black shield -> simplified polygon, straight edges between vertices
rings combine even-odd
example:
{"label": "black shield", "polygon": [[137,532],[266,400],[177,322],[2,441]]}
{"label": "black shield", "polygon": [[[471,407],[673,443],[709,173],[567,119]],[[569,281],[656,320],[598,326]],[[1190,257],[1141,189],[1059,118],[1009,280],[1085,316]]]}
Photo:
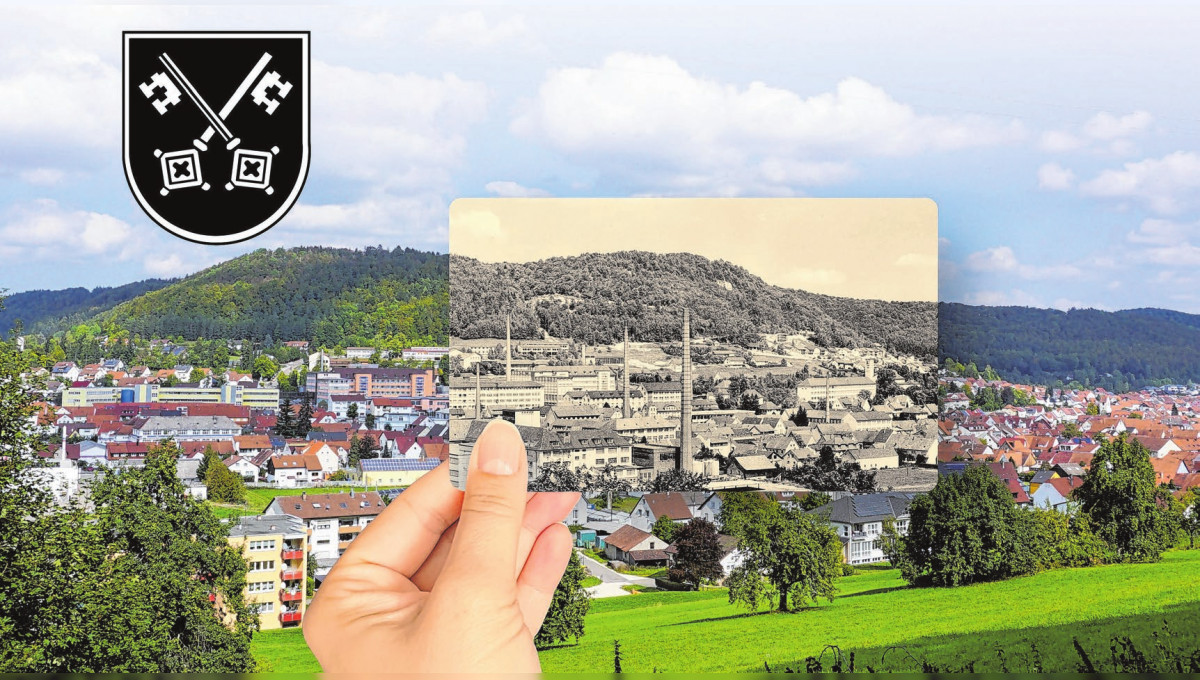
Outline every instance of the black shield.
{"label": "black shield", "polygon": [[233,243],[256,236],[278,222],[296,202],[307,176],[310,154],[309,113],[309,32],[124,32],[123,155],[127,180],[138,203],[156,223],[183,239],[209,244]]}

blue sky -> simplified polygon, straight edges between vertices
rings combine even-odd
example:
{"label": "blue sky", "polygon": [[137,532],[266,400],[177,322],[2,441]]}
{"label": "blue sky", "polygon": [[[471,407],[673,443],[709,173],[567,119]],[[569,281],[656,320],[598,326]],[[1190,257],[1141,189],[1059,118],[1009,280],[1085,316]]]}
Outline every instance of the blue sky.
{"label": "blue sky", "polygon": [[[400,245],[445,251],[447,206],[457,196],[728,196],[931,197],[940,205],[941,299],[975,303],[1116,309],[1151,305],[1200,313],[1200,122],[1191,66],[1200,62],[1195,34],[1200,8],[1184,4],[1127,6],[1092,3],[992,7],[975,3],[805,5],[734,7],[714,4],[560,3],[549,5],[191,6],[4,5],[0,17],[0,289],[115,285],[151,276],[179,276],[258,247]],[[219,247],[194,245],[168,235],[145,218],[128,192],[120,165],[121,29],[311,29],[313,52],[313,167],[301,201],[277,227],[248,243]]]}

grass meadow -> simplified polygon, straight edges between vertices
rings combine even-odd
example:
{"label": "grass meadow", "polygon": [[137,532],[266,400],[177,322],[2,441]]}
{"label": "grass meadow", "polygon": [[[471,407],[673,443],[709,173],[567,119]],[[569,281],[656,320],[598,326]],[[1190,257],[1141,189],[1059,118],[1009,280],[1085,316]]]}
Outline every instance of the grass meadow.
{"label": "grass meadow", "polygon": [[[820,655],[827,645],[836,645],[845,653],[856,652],[857,663],[881,668],[879,659],[888,648],[887,670],[917,671],[913,658],[960,668],[973,661],[977,672],[1029,670],[1033,664],[1030,642],[1036,644],[1045,671],[1074,671],[1078,659],[1071,641],[1076,636],[1096,661],[1106,660],[1112,635],[1128,635],[1148,648],[1166,620],[1178,643],[1200,648],[1200,550],[1166,553],[1160,563],[1056,570],[1006,581],[955,588],[909,588],[896,570],[885,567],[864,568],[858,575],[840,578],[838,597],[791,613],[751,612],[728,603],[725,590],[646,593],[594,601],[581,640],[541,651],[543,672],[612,672],[613,640],[620,640],[624,672],[735,672],[803,666],[804,657]],[[273,631],[256,634],[252,648],[265,669],[277,672],[318,671],[299,631]]]}

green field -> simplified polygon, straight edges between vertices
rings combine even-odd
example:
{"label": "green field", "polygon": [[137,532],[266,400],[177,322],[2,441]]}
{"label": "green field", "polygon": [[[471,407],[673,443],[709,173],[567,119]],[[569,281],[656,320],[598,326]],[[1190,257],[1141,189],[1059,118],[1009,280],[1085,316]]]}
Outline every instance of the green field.
{"label": "green field", "polygon": [[276,496],[293,495],[299,495],[304,492],[317,493],[337,493],[349,491],[377,490],[381,488],[396,488],[394,487],[371,487],[342,485],[316,488],[246,488],[246,495],[247,499],[245,504],[239,505],[208,503],[214,514],[219,518],[260,514],[271,502]]}
{"label": "green field", "polygon": [[[1074,671],[1077,660],[1071,641],[1075,635],[1096,660],[1107,659],[1110,636],[1127,634],[1148,647],[1152,634],[1169,621],[1173,633],[1193,648],[1200,643],[1200,550],[1168,552],[1160,563],[1057,570],[997,583],[945,589],[906,588],[896,569],[870,568],[839,580],[840,594],[834,601],[789,614],[769,612],[749,613],[728,603],[725,591],[649,593],[594,601],[581,642],[544,650],[541,657],[544,672],[611,672],[613,641],[620,639],[625,672],[761,671],[765,662],[776,668],[801,665],[805,656],[820,654],[826,645],[837,645],[845,652],[856,651],[858,663],[876,665],[885,648],[901,644],[906,650],[888,652],[889,670],[918,671],[904,654],[957,668],[975,660],[975,671],[1001,671],[996,646],[1004,647],[1009,671],[1025,671],[1030,664],[1030,642],[1036,642],[1046,671]],[[318,670],[298,631],[261,632],[254,638],[254,655],[276,672]]]}

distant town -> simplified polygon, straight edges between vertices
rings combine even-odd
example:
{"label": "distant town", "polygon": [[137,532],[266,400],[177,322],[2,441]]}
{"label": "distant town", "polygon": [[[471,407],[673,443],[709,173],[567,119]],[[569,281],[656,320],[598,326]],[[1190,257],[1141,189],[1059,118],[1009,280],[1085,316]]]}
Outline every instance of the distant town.
{"label": "distant town", "polygon": [[[99,338],[92,347],[134,357],[109,357],[83,363],[62,356],[23,377],[37,387],[39,400],[28,425],[42,437],[44,467],[32,478],[52,491],[58,503],[88,505],[90,485],[105,470],[140,468],[153,448],[169,441],[180,449],[175,471],[190,495],[209,504],[229,525],[229,542],[243,550],[249,566],[245,596],[262,630],[300,626],[311,587],[305,592],[305,582],[325,575],[359,532],[377,516],[394,495],[448,458],[449,393],[440,376],[448,350],[440,347],[411,347],[395,354],[371,347],[315,348],[302,339],[253,348],[249,342],[148,340],[140,348],[124,340]],[[231,476],[242,489],[231,496],[213,486]],[[229,473],[217,476],[204,468],[220,463]],[[159,368],[132,362],[152,356]],[[20,336],[14,343],[25,352],[26,339]]]}
{"label": "distant town", "polygon": [[1124,435],[1140,444],[1149,452],[1155,483],[1170,489],[1179,497],[1200,486],[1200,388],[1195,385],[1170,385],[1117,394],[1103,388],[1059,387],[1010,383],[990,371],[949,363],[951,370],[943,368],[940,377],[943,411],[938,423],[938,465],[944,470],[985,462],[1010,488],[1015,504],[1067,512],[1079,506],[1073,492],[1082,484],[1097,451],[1105,440]]}

